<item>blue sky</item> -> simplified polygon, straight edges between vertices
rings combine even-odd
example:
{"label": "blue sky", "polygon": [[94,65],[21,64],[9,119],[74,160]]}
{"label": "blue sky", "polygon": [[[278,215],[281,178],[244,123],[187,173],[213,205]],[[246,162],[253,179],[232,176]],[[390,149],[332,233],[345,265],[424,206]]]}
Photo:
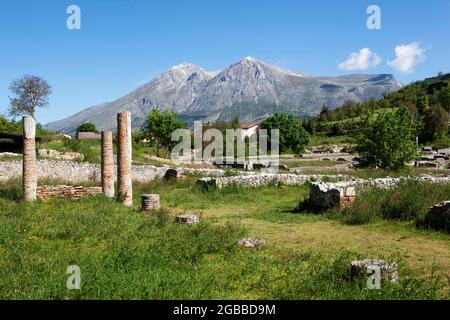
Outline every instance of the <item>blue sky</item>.
{"label": "blue sky", "polygon": [[[49,108],[37,111],[38,121],[42,123],[60,119],[93,105],[113,100],[127,93],[174,65],[187,61],[209,70],[221,69],[246,56],[252,56],[267,62],[313,75],[338,75],[352,73],[392,73],[401,81],[406,83],[434,75],[439,71],[450,72],[450,0],[409,1],[397,0],[381,1],[347,0],[343,1],[255,0],[229,0],[225,1],[183,0],[146,1],[142,0],[53,0],[31,1],[14,0],[0,2],[0,113],[5,114],[8,106],[9,82],[25,74],[36,74],[48,80],[54,88]],[[381,7],[381,30],[369,30],[366,25],[367,16],[366,9],[371,3]],[[73,3],[81,8],[81,30],[68,30],[66,8]]]}

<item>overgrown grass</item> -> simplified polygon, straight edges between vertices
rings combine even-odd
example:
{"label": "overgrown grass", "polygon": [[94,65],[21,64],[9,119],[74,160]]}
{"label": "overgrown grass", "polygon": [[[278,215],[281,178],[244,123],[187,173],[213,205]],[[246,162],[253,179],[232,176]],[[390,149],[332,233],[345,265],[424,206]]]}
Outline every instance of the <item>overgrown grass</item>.
{"label": "overgrown grass", "polygon": [[[428,209],[432,206],[442,201],[448,200],[450,195],[450,184],[439,184],[421,183],[412,180],[406,181],[391,189],[372,188],[359,195],[355,204],[351,206],[338,211],[345,223],[358,225],[371,222],[375,219],[383,219],[407,221],[414,221],[417,226],[428,227],[425,219]],[[450,226],[444,225],[443,229],[448,231]]]}
{"label": "overgrown grass", "polygon": [[[448,299],[448,280],[440,267],[435,270],[412,264],[409,257],[402,255],[417,249],[401,244],[398,250],[373,250],[373,246],[365,247],[365,232],[380,236],[384,241],[407,234],[433,250],[440,250],[448,244],[448,238],[434,238],[435,234],[421,234],[405,225],[406,231],[398,231],[398,227],[384,226],[378,230],[376,225],[365,231],[366,226],[344,227],[323,216],[291,214],[291,210],[299,200],[307,195],[307,186],[286,186],[249,189],[234,187],[204,191],[193,184],[194,178],[172,183],[158,182],[134,185],[135,208],[130,209],[100,196],[75,202],[60,200],[39,201],[31,204],[20,202],[21,193],[18,181],[0,184],[0,299],[281,299]],[[348,274],[351,260],[369,257],[397,261],[401,267],[399,284],[383,283],[382,290],[367,290],[365,278],[351,279]],[[144,214],[137,207],[141,193],[157,193],[161,195],[163,210],[153,214]],[[67,267],[74,264],[81,267],[82,290],[66,289]],[[237,245],[237,240],[244,236],[256,236],[268,240],[267,244],[256,250],[245,249]],[[197,213],[203,218],[199,225],[187,227],[177,224],[174,217],[180,213]]]}
{"label": "overgrown grass", "polygon": [[347,136],[335,136],[331,137],[327,135],[323,134],[317,134],[315,135],[311,135],[308,147],[318,145],[324,145],[341,144],[345,144],[354,143],[355,141],[353,137]]}

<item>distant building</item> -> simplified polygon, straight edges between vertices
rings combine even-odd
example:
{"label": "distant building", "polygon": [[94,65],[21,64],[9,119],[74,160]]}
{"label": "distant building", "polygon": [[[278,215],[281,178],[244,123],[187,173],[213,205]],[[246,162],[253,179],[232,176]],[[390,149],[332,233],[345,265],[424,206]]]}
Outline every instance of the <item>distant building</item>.
{"label": "distant building", "polygon": [[77,139],[80,140],[101,140],[101,135],[100,133],[90,132],[79,132],[77,135]]}
{"label": "distant building", "polygon": [[244,139],[253,135],[256,134],[259,127],[259,124],[241,124],[239,128],[242,130],[241,138]]}

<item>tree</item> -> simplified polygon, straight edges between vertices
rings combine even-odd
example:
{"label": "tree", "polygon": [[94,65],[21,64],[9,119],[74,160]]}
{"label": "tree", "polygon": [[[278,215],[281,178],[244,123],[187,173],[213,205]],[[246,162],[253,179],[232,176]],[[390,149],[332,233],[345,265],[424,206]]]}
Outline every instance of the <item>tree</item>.
{"label": "tree", "polygon": [[15,121],[13,120],[8,120],[8,119],[1,115],[0,116],[0,132],[17,133],[21,132],[21,125]]}
{"label": "tree", "polygon": [[168,149],[176,142],[171,141],[172,132],[176,130],[176,129],[185,128],[185,124],[178,117],[177,113],[171,110],[167,110],[163,112],[157,109],[152,109],[152,111],[147,115],[144,126],[144,132],[152,139],[156,141],[157,154],[159,157],[159,151],[160,147],[164,147]]}
{"label": "tree", "polygon": [[446,88],[441,89],[438,94],[438,100],[442,107],[448,112],[450,112],[450,87],[446,87]]}
{"label": "tree", "polygon": [[234,129],[238,129],[240,126],[240,121],[239,117],[236,116],[231,122],[231,128]]}
{"label": "tree", "polygon": [[323,104],[319,116],[320,121],[327,121],[329,117],[330,113],[328,106],[325,104]]}
{"label": "tree", "polygon": [[420,113],[425,113],[430,109],[430,105],[428,96],[426,95],[425,95],[417,98],[416,104]]}
{"label": "tree", "polygon": [[279,129],[279,144],[280,152],[284,152],[290,150],[297,154],[301,154],[309,141],[309,136],[308,132],[304,129],[300,120],[293,115],[289,115],[285,113],[275,113],[274,115],[266,119],[262,122],[260,127],[263,129],[267,129],[269,138],[270,138],[270,129]]}
{"label": "tree", "polygon": [[438,106],[434,106],[424,115],[423,120],[423,128],[420,137],[421,141],[427,141],[431,142],[435,139],[442,137],[447,131],[449,119],[449,115],[442,107]]}
{"label": "tree", "polygon": [[98,132],[95,125],[92,123],[83,123],[77,127],[76,133],[78,134],[80,132],[93,132],[97,133]]}
{"label": "tree", "polygon": [[338,136],[345,135],[345,131],[346,132],[342,123],[343,122],[336,122],[332,127],[330,135],[333,136]]}
{"label": "tree", "polygon": [[414,159],[417,153],[417,147],[415,144],[415,139],[417,132],[418,126],[408,108],[403,107],[395,111],[381,111],[376,117],[372,114],[368,114],[365,125],[365,129],[357,139],[356,151],[360,154],[360,158],[359,162],[361,166],[378,167],[390,169],[399,169],[404,167],[406,162]]}
{"label": "tree", "polygon": [[9,97],[10,101],[10,105],[9,114],[14,117],[24,115],[31,115],[34,119],[35,117],[36,108],[42,108],[48,106],[48,99],[52,92],[51,86],[49,85],[47,81],[37,76],[30,75],[26,75],[21,78],[13,81],[9,88],[13,97]]}

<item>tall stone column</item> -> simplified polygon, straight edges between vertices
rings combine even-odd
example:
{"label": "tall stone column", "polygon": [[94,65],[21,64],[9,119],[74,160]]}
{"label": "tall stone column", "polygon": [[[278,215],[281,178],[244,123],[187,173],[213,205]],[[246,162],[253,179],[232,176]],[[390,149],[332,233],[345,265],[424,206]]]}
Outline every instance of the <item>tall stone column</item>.
{"label": "tall stone column", "polygon": [[114,198],[115,193],[114,188],[114,169],[113,146],[113,135],[111,131],[102,131],[102,135],[101,164],[101,176],[102,190],[105,196],[109,198]]}
{"label": "tall stone column", "polygon": [[31,116],[26,116],[22,118],[23,128],[23,171],[22,175],[23,189],[24,201],[32,201],[36,200],[37,196],[37,167],[36,154],[35,137],[36,127],[34,118]]}
{"label": "tall stone column", "polygon": [[117,114],[118,131],[117,133],[118,155],[118,199],[126,206],[133,206],[132,193],[132,173],[131,169],[132,159],[132,150],[131,127],[131,113],[126,111]]}

